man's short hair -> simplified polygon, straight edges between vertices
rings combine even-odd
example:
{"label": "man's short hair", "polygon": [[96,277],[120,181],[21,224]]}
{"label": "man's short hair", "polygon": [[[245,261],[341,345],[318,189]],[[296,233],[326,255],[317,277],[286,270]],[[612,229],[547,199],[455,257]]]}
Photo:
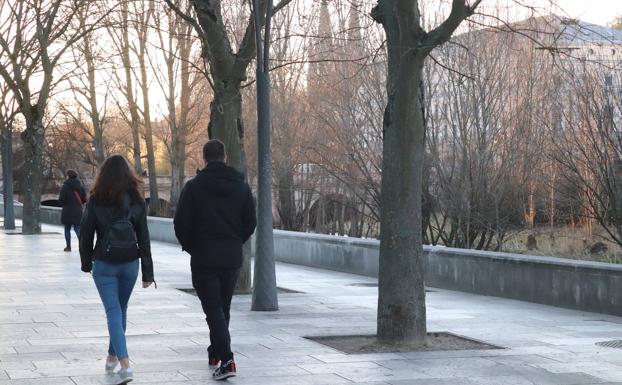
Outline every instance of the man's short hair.
{"label": "man's short hair", "polygon": [[225,146],[223,142],[217,139],[212,139],[207,142],[203,147],[203,157],[206,162],[215,161],[225,161]]}
{"label": "man's short hair", "polygon": [[78,175],[76,171],[72,170],[67,170],[66,172],[66,176],[71,179],[77,178]]}

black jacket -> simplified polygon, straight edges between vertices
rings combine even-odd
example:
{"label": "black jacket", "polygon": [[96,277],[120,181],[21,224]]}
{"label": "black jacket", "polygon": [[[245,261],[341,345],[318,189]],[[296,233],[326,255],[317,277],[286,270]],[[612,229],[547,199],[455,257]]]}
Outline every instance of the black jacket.
{"label": "black jacket", "polygon": [[254,200],[249,186],[244,181],[243,175],[221,162],[211,162],[197,174],[195,178],[187,182],[181,193],[174,220],[175,234],[183,249],[191,254],[191,267],[200,269],[239,268],[242,263],[242,246],[250,237],[254,231],[256,224]]}
{"label": "black jacket", "polygon": [[[70,178],[65,181],[59,193],[59,201],[62,206],[61,219],[61,224],[75,225],[79,225],[82,217],[82,204],[86,202],[86,196],[85,189],[77,178]],[[79,200],[75,193],[76,191],[81,199]]]}
{"label": "black jacket", "polygon": [[[101,240],[104,236],[109,226],[115,221],[126,215],[120,207],[107,207],[96,205],[93,201],[89,201],[86,206],[82,219],[80,233],[80,254],[82,267],[82,271],[87,272],[91,272],[93,259],[106,261],[105,256],[101,249]],[[136,232],[140,254],[135,257],[141,259],[142,277],[142,281],[147,282],[154,282],[153,263],[150,248],[150,241],[149,232],[147,224],[147,213],[145,201],[131,201],[129,218],[133,225]],[[93,248],[93,243],[95,232],[97,235],[97,242]]]}

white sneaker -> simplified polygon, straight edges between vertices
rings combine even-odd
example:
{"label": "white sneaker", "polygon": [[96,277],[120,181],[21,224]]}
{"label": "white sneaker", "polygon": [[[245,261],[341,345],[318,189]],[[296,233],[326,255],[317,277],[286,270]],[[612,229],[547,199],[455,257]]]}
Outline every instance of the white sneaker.
{"label": "white sneaker", "polygon": [[119,360],[117,359],[116,359],[113,361],[108,361],[108,359],[106,359],[105,370],[107,374],[114,374],[114,371],[118,364],[119,364]]}
{"label": "white sneaker", "polygon": [[120,381],[116,384],[119,385],[123,385],[133,381],[133,372],[131,368],[121,368],[117,373],[118,377],[119,375]]}

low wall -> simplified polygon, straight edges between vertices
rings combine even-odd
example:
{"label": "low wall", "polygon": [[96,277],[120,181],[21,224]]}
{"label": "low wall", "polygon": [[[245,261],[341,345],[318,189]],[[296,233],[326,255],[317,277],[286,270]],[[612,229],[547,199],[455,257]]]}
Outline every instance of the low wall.
{"label": "low wall", "polygon": [[[44,223],[57,225],[61,225],[61,213],[62,209],[57,207],[42,207],[41,212],[41,221]],[[21,214],[19,217],[21,218]]]}
{"label": "low wall", "polygon": [[[539,256],[449,248],[437,246],[424,246],[426,286],[514,299],[568,308],[622,316],[622,265]],[[275,254],[278,261],[376,277],[378,276],[379,241],[281,231],[275,230]]]}
{"label": "low wall", "polygon": [[[425,246],[426,284],[432,287],[514,299],[568,308],[622,316],[622,265],[505,253]],[[378,275],[379,241],[275,230],[274,235],[275,256],[278,261],[375,277]],[[148,221],[152,240],[176,243],[171,219],[149,217]],[[60,208],[42,208],[42,220],[47,223],[60,224]]]}

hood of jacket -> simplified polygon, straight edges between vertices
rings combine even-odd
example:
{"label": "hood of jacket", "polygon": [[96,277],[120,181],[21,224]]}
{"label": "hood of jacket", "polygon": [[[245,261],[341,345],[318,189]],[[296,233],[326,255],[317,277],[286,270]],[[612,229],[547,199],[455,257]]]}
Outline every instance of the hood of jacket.
{"label": "hood of jacket", "polygon": [[71,188],[71,190],[75,191],[79,191],[81,186],[79,179],[75,178],[72,178],[65,180],[64,184]]}
{"label": "hood of jacket", "polygon": [[208,163],[208,165],[198,173],[193,182],[201,188],[206,190],[211,194],[219,196],[231,194],[244,180],[243,175],[233,168],[226,165],[224,162],[213,161]]}

